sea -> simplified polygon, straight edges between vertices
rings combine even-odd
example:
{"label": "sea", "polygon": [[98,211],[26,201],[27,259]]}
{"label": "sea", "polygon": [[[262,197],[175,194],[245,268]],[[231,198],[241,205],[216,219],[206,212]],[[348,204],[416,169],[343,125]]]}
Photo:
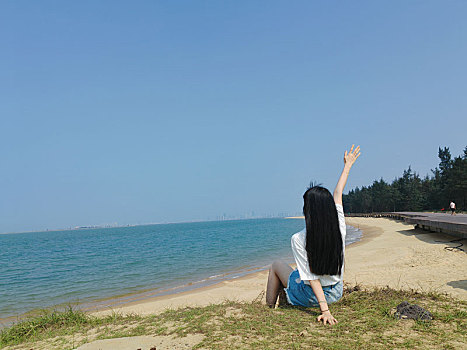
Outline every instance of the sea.
{"label": "sea", "polygon": [[[113,228],[103,228],[5,234],[0,235],[0,319],[4,321],[31,311],[66,305],[73,305],[88,310],[110,307],[151,297],[176,293],[216,283],[223,280],[237,278],[253,272],[266,269],[273,260],[280,259],[292,263],[293,258],[290,246],[290,236],[304,228],[304,219],[269,218],[259,219],[162,224]],[[347,225],[346,245],[358,241],[362,234],[360,230]]]}

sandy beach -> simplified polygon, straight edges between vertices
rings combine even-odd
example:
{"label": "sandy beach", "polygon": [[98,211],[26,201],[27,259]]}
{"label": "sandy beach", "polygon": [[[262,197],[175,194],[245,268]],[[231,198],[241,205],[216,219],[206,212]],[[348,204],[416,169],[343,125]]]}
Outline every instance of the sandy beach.
{"label": "sandy beach", "polygon": [[[467,300],[467,253],[461,250],[444,249],[459,244],[448,242],[457,238],[445,234],[431,233],[417,229],[405,223],[384,218],[346,218],[347,223],[362,230],[363,234],[362,240],[347,247],[344,283],[352,286],[357,284],[362,287],[387,286],[397,289],[412,289],[427,292],[432,291],[445,293],[463,300]],[[113,312],[144,315],[157,314],[169,309],[175,309],[187,306],[202,306],[221,303],[226,300],[249,301],[261,299],[263,303],[268,271],[261,271],[236,279],[224,281],[218,284],[177,294],[157,297],[127,304],[117,308],[92,313],[97,316],[109,315]],[[78,350],[110,350],[137,349],[148,350],[153,348],[162,349],[190,349],[202,340],[203,336],[198,333],[181,338],[170,336],[142,336],[97,340],[81,345]]]}
{"label": "sandy beach", "polygon": [[[412,289],[423,291],[434,291],[447,293],[455,297],[467,300],[467,254],[462,251],[451,251],[443,248],[456,245],[452,243],[441,243],[436,241],[448,242],[456,238],[445,234],[431,233],[421,230],[415,230],[412,226],[401,222],[383,218],[347,218],[346,223],[364,231],[362,240],[347,247],[344,282],[353,285],[357,284],[368,287],[377,286],[389,286],[393,288]],[[237,279],[225,281],[215,285],[178,294],[154,298],[139,302],[131,303],[115,309],[96,312],[95,315],[104,315],[115,311],[125,313],[153,314],[161,312],[168,308],[177,308],[185,306],[202,306],[227,300],[250,301],[261,296],[265,289],[268,271],[262,271]]]}
{"label": "sandy beach", "polygon": [[[417,229],[405,223],[384,218],[346,218],[347,223],[362,230],[363,234],[362,240],[347,247],[344,282],[351,285],[359,285],[364,287],[387,286],[398,289],[413,289],[421,291],[433,291],[447,293],[457,298],[467,300],[467,255],[464,251],[444,249],[457,245],[448,242],[457,238],[445,234],[431,233]],[[237,279],[225,281],[215,285],[174,295],[160,297],[125,305],[117,309],[95,312],[95,315],[105,315],[115,311],[122,313],[157,314],[169,308],[173,309],[188,306],[202,306],[227,300],[250,301],[262,297],[265,290],[268,271],[262,271]],[[188,337],[182,340],[166,337],[146,337],[125,338],[101,340],[82,345],[79,350],[102,349],[122,349],[133,348],[150,349],[149,344],[157,345],[157,349],[189,349],[201,340]]]}

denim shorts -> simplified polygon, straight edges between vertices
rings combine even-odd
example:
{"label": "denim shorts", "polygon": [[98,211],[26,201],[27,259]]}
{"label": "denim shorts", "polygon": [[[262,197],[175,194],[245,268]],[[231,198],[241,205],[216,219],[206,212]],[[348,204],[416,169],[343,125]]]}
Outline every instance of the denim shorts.
{"label": "denim shorts", "polygon": [[[310,285],[304,283],[300,278],[298,270],[294,270],[289,276],[287,288],[283,289],[285,290],[288,302],[293,305],[307,307],[318,307],[319,305],[318,301]],[[341,281],[333,285],[327,286],[322,287],[327,303],[330,304],[337,301],[342,297],[343,289],[343,285],[342,281]]]}

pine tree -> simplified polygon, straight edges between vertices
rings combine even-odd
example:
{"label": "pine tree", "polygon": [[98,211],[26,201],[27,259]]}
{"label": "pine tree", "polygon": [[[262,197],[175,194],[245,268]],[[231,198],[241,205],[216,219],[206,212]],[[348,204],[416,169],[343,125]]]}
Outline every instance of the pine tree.
{"label": "pine tree", "polygon": [[401,177],[397,178],[390,184],[386,183],[382,177],[379,181],[375,181],[368,187],[355,188],[343,197],[343,201],[346,212],[363,213],[371,212],[400,211],[439,210],[443,208],[448,208],[449,201],[454,200],[458,208],[465,210],[467,206],[467,145],[462,155],[452,159],[449,147],[438,148],[438,156],[440,160],[439,167],[434,169],[431,177],[427,175],[422,179],[410,166],[403,173]]}

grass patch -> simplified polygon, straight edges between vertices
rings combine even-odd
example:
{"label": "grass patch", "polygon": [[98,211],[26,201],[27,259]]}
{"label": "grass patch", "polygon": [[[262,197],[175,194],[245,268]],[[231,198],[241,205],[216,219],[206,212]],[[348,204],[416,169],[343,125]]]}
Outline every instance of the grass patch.
{"label": "grass patch", "polygon": [[[347,288],[343,298],[336,304],[331,305],[331,310],[339,323],[332,327],[315,322],[318,310],[293,307],[270,309],[259,300],[250,303],[230,302],[202,307],[192,307],[176,310],[169,310],[159,315],[141,316],[134,315],[124,316],[116,314],[103,318],[94,317],[70,308],[64,312],[49,312],[21,322],[1,331],[0,336],[0,348],[71,349],[80,344],[97,339],[143,335],[182,337],[193,334],[203,334],[201,342],[195,345],[194,349],[306,349],[310,348],[331,349],[359,349],[363,348],[382,349],[400,348],[417,349],[459,348],[459,344],[467,347],[467,302],[438,294],[396,290],[388,288],[365,290],[357,288]],[[421,306],[430,311],[435,318],[431,321],[396,320],[393,316],[393,309],[404,300]]]}
{"label": "grass patch", "polygon": [[[0,348],[22,344],[26,344],[37,341],[49,340],[53,338],[62,337],[61,343],[67,343],[67,338],[76,334],[82,334],[91,330],[100,332],[106,327],[142,320],[142,318],[136,315],[127,315],[125,316],[114,314],[101,318],[91,316],[79,310],[68,307],[65,311],[49,310],[42,310],[38,315],[27,318],[11,326],[0,331]],[[71,342],[70,349],[74,347],[74,341]],[[60,338],[55,340],[60,343]]]}

